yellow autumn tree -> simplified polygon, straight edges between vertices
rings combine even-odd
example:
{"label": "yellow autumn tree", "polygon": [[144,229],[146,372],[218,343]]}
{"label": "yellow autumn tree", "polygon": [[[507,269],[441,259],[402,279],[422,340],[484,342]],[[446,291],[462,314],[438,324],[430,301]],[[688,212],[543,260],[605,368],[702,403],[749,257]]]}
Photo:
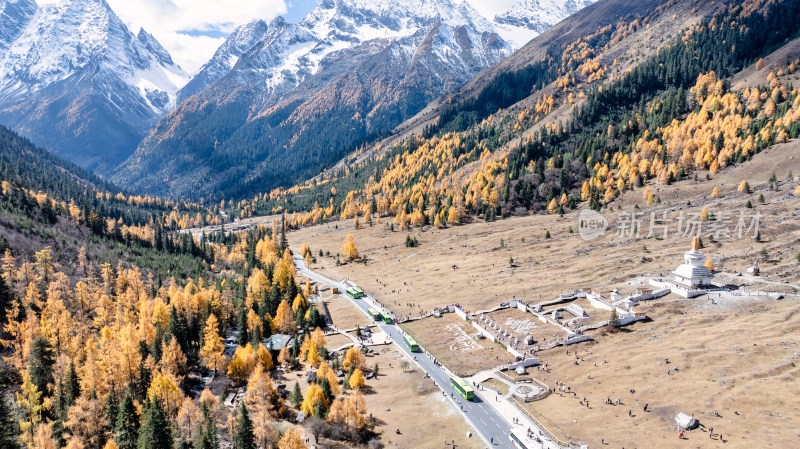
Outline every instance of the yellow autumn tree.
{"label": "yellow autumn tree", "polygon": [[260,364],[258,364],[247,382],[247,395],[244,401],[250,413],[250,417],[253,423],[253,429],[255,437],[259,447],[269,447],[269,441],[272,441],[277,435],[277,430],[271,425],[278,411],[275,408],[275,403],[277,399],[277,393],[268,374],[264,370]]}
{"label": "yellow autumn tree", "polygon": [[714,187],[713,192],[712,190],[711,197],[714,198],[718,197],[720,196],[720,192],[718,188],[719,187]]}
{"label": "yellow autumn tree", "polygon": [[159,373],[154,378],[148,390],[148,396],[151,401],[159,400],[164,408],[165,412],[170,416],[175,416],[182,401],[182,394],[180,390],[170,377],[163,373]]}
{"label": "yellow autumn tree", "polygon": [[559,207],[557,202],[555,198],[553,198],[550,202],[547,208],[547,212],[550,214],[555,214],[558,210]]}
{"label": "yellow autumn tree", "polygon": [[709,259],[707,259],[704,263],[703,265],[711,271],[713,272],[714,270],[714,265],[713,260]]}
{"label": "yellow autumn tree", "polygon": [[739,192],[750,193],[750,188],[749,184],[746,180],[742,180],[737,189]]}
{"label": "yellow autumn tree", "polygon": [[308,308],[308,304],[306,298],[302,295],[298,293],[298,294],[294,299],[294,300],[292,304],[292,311],[296,311],[301,308],[304,310]]}
{"label": "yellow autumn tree", "polygon": [[213,313],[208,316],[204,330],[203,337],[204,346],[200,349],[200,357],[207,369],[212,369],[215,377],[218,370],[223,368],[225,363],[224,348],[223,340],[219,333],[219,324],[216,317]]}
{"label": "yellow autumn tree", "polygon": [[360,369],[356,368],[350,376],[349,380],[349,384],[350,388],[355,389],[359,389],[365,386],[365,379],[363,374]]}
{"label": "yellow autumn tree", "polygon": [[[58,445],[53,435],[52,426],[49,424],[41,423],[36,429],[35,434],[32,438],[32,442],[28,443],[28,448],[43,449],[57,449]],[[25,440],[20,439],[25,443]]]}
{"label": "yellow autumn tree", "polygon": [[287,345],[285,347],[281,349],[278,355],[277,360],[280,366],[281,365],[288,365],[291,360],[291,356]]}
{"label": "yellow autumn tree", "polygon": [[588,182],[589,181],[584,181],[581,191],[581,199],[585,201],[589,199],[590,193],[590,188]]}
{"label": "yellow autumn tree", "polygon": [[20,435],[20,441],[26,445],[31,446],[33,442],[37,427],[41,421],[43,408],[42,399],[42,394],[32,382],[28,371],[25,369],[22,373],[23,382],[21,386],[21,391],[16,393],[17,403],[21,416],[19,421]]}
{"label": "yellow autumn tree", "polygon": [[255,353],[251,344],[248,343],[244,346],[238,346],[235,351],[228,365],[227,375],[238,385],[243,385],[255,367],[256,363]]}
{"label": "yellow autumn tree", "polygon": [[355,260],[359,258],[359,254],[356,245],[355,237],[351,234],[348,234],[341,248],[341,253],[349,260]]}
{"label": "yellow autumn tree", "polygon": [[324,408],[328,409],[328,403],[320,386],[316,384],[311,384],[306,392],[304,399],[301,405],[301,410],[305,415],[309,417],[313,415],[318,403],[321,403]]}
{"label": "yellow autumn tree", "polygon": [[107,436],[107,432],[108,424],[104,415],[104,407],[96,398],[92,399],[85,396],[80,396],[68,410],[67,419],[64,425],[69,431],[70,435],[68,444],[81,445],[88,448],[99,448]]}
{"label": "yellow autumn tree", "polygon": [[349,371],[351,366],[355,366],[355,368],[362,370],[365,368],[365,358],[363,352],[358,348],[354,346],[351,346],[346,353],[343,361],[342,365],[345,371]]}
{"label": "yellow autumn tree", "polygon": [[700,219],[702,221],[708,221],[709,217],[709,213],[707,209],[705,207],[701,210]]}
{"label": "yellow autumn tree", "polygon": [[165,347],[159,364],[161,371],[167,374],[177,381],[178,385],[183,379],[183,373],[185,372],[187,360],[180,347],[175,336],[173,335],[169,344]]}
{"label": "yellow autumn tree", "polygon": [[256,358],[257,362],[262,368],[266,373],[273,368],[273,360],[271,355],[268,349],[264,347],[262,343],[259,343],[259,346],[256,352]]}
{"label": "yellow autumn tree", "polygon": [[297,330],[296,321],[295,323],[294,316],[288,303],[284,298],[281,302],[277,310],[275,318],[275,324],[277,328],[281,333],[293,335]]}
{"label": "yellow autumn tree", "polygon": [[307,445],[305,444],[300,432],[296,427],[284,433],[278,444],[278,449],[307,449]]}
{"label": "yellow autumn tree", "polygon": [[448,223],[455,224],[453,223],[458,223],[460,222],[460,218],[457,209],[453,206],[452,205],[449,209],[447,219]]}
{"label": "yellow autumn tree", "polygon": [[367,411],[364,398],[360,391],[355,391],[348,396],[343,398],[337,398],[332,404],[328,416],[328,422],[342,425],[348,431],[352,429],[360,429],[366,426],[366,421],[365,416]]}
{"label": "yellow autumn tree", "polygon": [[339,395],[339,386],[338,381],[335,374],[326,361],[321,361],[319,367],[317,371],[317,375],[318,379],[327,379],[332,391],[334,395]]}

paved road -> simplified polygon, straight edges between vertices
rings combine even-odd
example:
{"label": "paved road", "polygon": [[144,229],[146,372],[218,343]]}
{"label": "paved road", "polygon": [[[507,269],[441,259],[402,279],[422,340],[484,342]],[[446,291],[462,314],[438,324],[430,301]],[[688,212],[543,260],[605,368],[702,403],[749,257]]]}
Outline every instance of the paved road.
{"label": "paved road", "polygon": [[[389,336],[401,350],[410,357],[415,359],[416,363],[425,371],[448,396],[452,395],[455,406],[460,409],[465,418],[480,435],[491,447],[501,449],[514,449],[515,447],[509,439],[509,432],[511,425],[502,418],[485,400],[476,390],[474,401],[467,401],[455,393],[449,382],[450,374],[445,368],[438,366],[424,353],[412,353],[404,343],[402,330],[396,324],[387,324],[380,322],[374,322],[378,327]],[[295,263],[299,273],[342,292],[346,289],[345,285],[322,276],[306,268],[303,259],[295,255]],[[364,300],[351,300],[355,305],[360,308],[365,315],[370,316],[367,309],[378,307]],[[447,435],[443,433],[436,438],[445,438],[449,441],[455,438],[461,439],[464,435]],[[399,429],[402,431],[411,431],[411,429]]]}

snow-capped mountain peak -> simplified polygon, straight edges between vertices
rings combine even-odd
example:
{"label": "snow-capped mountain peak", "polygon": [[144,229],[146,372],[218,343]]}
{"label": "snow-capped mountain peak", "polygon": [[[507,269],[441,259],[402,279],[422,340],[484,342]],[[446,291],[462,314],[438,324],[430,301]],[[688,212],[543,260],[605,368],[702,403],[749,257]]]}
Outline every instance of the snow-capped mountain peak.
{"label": "snow-capped mountain peak", "polygon": [[[167,51],[149,34],[142,30],[137,39],[103,0],[50,0],[41,4],[13,41],[3,53],[0,60],[0,100],[4,103],[37,91],[64,80],[83,70],[91,70],[95,77],[107,76],[119,78],[138,89],[141,96],[154,110],[162,110],[173,102],[176,91],[188,80],[186,74],[175,64]],[[4,17],[0,21],[3,27],[18,21]]]}
{"label": "snow-capped mountain peak", "polygon": [[[143,30],[136,37],[103,0],[38,0],[0,0],[0,120],[67,158],[87,166],[104,162],[102,155],[92,156],[93,150],[101,153],[130,151],[148,128],[175,105],[176,92],[189,80],[187,76],[155,38]],[[111,136],[118,136],[110,142],[102,142]],[[125,148],[107,148],[114,144]]]}
{"label": "snow-capped mountain peak", "polygon": [[176,64],[173,61],[171,56],[167,50],[150,34],[142,28],[140,28],[137,38],[153,55],[155,55],[162,64],[167,66]]}
{"label": "snow-capped mountain peak", "polygon": [[280,25],[275,23],[276,20],[284,21],[279,17],[269,25],[263,20],[256,20],[238,27],[232,32],[207,63],[202,66],[199,71],[186,86],[182,88],[178,95],[179,102],[202,90],[209,85],[226,74],[234,65],[243,54],[264,38],[268,30]]}
{"label": "snow-capped mountain peak", "polygon": [[583,8],[592,4],[598,0],[518,0],[510,9],[494,17],[494,22],[499,34],[512,44],[513,48],[520,48],[535,37],[554,25]]}

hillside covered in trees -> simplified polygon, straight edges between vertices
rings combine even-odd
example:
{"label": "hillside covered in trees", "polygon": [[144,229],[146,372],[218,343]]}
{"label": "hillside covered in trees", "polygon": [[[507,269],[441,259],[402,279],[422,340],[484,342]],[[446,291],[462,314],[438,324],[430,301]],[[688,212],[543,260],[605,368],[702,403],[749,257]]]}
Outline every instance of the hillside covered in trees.
{"label": "hillside covered in trees", "polygon": [[678,19],[677,12],[698,11],[692,2],[669,1],[646,16],[627,16],[558,48],[549,48],[546,57],[516,71],[498,74],[475,98],[452,104],[434,122],[380,153],[325,177],[290,189],[279,189],[247,201],[226,204],[226,209],[245,216],[284,211],[297,212],[289,222],[293,227],[316,223],[334,216],[366,222],[389,216],[397,227],[431,225],[446,226],[475,216],[489,220],[512,214],[536,212],[558,213],[587,200],[592,208],[602,208],[622,192],[652,182],[666,184],[685,178],[712,175],[728,166],[741,163],[768,146],[800,136],[800,94],[790,81],[800,64],[800,54],[773,63],[775,69],[757,85],[731,86],[731,77],[787,44],[792,45],[799,32],[790,24],[800,9],[798,1],[758,1],[722,3],[669,40],[654,46],[650,54],[642,57],[630,43],[642,39],[655,40],[649,30]]}
{"label": "hillside covered in trees", "polygon": [[[302,448],[306,446],[290,419],[300,410],[337,430],[336,439],[365,442],[375,436],[364,418],[366,411],[359,389],[364,385],[365,357],[355,348],[343,357],[328,358],[325,338],[319,328],[325,324],[317,308],[309,306],[310,284],[299,285],[284,229],[278,222],[242,233],[217,232],[197,237],[177,231],[193,220],[189,215],[212,216],[213,210],[200,205],[148,197],[130,196],[3,129],[0,145],[0,262],[0,382],[2,389],[0,396],[0,445],[4,448],[165,448],[182,447],[215,448],[227,443],[243,449],[257,447]],[[278,367],[293,370],[306,364],[318,371],[319,382],[305,394],[280,394],[270,378]],[[246,388],[251,394],[234,410],[224,407],[218,395],[232,387]],[[263,340],[276,332],[295,336],[295,344],[276,351]],[[347,385],[341,388],[332,369],[347,371]]]}

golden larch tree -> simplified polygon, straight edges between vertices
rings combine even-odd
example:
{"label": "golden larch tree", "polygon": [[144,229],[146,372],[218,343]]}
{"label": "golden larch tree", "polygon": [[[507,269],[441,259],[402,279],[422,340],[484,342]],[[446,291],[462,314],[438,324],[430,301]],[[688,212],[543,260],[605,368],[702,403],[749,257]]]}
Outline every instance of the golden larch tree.
{"label": "golden larch tree", "polygon": [[287,301],[285,299],[281,301],[276,313],[275,323],[278,330],[282,333],[292,335],[297,331],[297,328],[292,311]]}
{"label": "golden larch tree", "polygon": [[96,399],[91,399],[81,395],[76,401],[68,410],[67,420],[64,425],[70,432],[70,440],[75,439],[75,444],[79,443],[85,447],[90,448],[97,448],[101,447],[101,443],[106,439],[108,424],[104,416],[104,406]]}
{"label": "golden larch tree", "polygon": [[351,260],[355,260],[359,258],[359,254],[356,245],[355,237],[351,234],[348,234],[341,248],[341,252],[347,259]]}
{"label": "golden larch tree", "polygon": [[217,370],[224,368],[225,362],[223,339],[219,334],[219,325],[216,317],[213,313],[208,316],[204,330],[203,339],[204,344],[200,351],[200,357],[207,369],[212,369],[216,377]]}
{"label": "golden larch tree", "polygon": [[306,392],[304,399],[301,405],[301,411],[308,417],[312,416],[317,405],[317,403],[321,403],[323,407],[327,409],[328,403],[322,390],[318,384],[311,384]]}
{"label": "golden larch tree", "polygon": [[171,378],[163,373],[158,373],[154,378],[148,390],[148,396],[151,401],[159,400],[164,408],[165,412],[172,417],[176,415],[181,403],[183,399],[183,395],[178,387]]}
{"label": "golden larch tree", "polygon": [[360,429],[366,426],[366,421],[365,417],[366,411],[365,402],[363,396],[360,391],[356,391],[346,397],[342,398],[337,398],[332,404],[328,416],[328,422],[342,425],[348,431],[351,429]]}
{"label": "golden larch tree", "polygon": [[259,447],[269,447],[269,442],[277,437],[277,430],[271,425],[277,413],[275,409],[275,402],[277,399],[277,393],[268,374],[264,370],[260,364],[258,364],[247,382],[247,397],[243,400],[247,406],[250,413],[250,417],[253,423],[254,435]]}
{"label": "golden larch tree", "polygon": [[348,349],[345,355],[342,365],[345,371],[349,371],[351,366],[355,366],[355,368],[362,370],[365,368],[365,358],[363,353],[358,347],[353,346]]}
{"label": "golden larch tree", "polygon": [[365,377],[360,369],[356,368],[350,376],[349,381],[349,386],[354,389],[359,389],[365,386]]}
{"label": "golden larch tree", "polygon": [[296,427],[284,433],[278,444],[278,449],[307,449],[307,445],[305,444],[300,432]]}

